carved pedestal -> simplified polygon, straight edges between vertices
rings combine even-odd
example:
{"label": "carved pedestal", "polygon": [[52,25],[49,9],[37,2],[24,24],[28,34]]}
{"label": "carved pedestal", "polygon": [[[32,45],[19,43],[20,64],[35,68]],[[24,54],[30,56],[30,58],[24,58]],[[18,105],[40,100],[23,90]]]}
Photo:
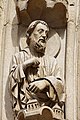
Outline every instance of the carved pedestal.
{"label": "carved pedestal", "polygon": [[64,120],[64,113],[62,109],[56,104],[52,109],[50,107],[46,106],[42,106],[41,108],[36,100],[32,100],[28,103],[27,108],[28,109],[22,110],[18,113],[17,119],[20,120]]}

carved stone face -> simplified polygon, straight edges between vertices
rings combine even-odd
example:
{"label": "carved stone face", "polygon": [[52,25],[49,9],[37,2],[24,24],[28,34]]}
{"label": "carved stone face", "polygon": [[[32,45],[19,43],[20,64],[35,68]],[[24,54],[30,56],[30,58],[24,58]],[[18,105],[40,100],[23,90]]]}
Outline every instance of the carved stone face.
{"label": "carved stone face", "polygon": [[38,24],[37,25],[34,30],[30,37],[32,45],[33,45],[33,47],[36,51],[36,52],[40,53],[44,53],[45,51],[47,39],[48,35],[49,29],[46,25],[40,23]]}

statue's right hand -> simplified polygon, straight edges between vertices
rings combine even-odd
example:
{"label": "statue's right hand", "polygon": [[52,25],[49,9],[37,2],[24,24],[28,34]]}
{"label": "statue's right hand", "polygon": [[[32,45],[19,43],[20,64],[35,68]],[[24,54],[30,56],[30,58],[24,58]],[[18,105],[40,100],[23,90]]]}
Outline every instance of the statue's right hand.
{"label": "statue's right hand", "polygon": [[23,69],[24,69],[30,66],[35,67],[39,67],[39,65],[40,63],[36,57],[32,57],[34,58],[31,58],[27,60],[23,63]]}
{"label": "statue's right hand", "polygon": [[32,58],[31,57],[31,62],[33,67],[39,67],[40,62],[39,61],[36,57]]}

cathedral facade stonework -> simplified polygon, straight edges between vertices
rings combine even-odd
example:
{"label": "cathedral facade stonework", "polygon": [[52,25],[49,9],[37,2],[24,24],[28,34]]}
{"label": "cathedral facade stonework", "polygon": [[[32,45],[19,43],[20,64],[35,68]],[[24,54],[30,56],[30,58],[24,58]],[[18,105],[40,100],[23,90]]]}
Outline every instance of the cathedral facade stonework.
{"label": "cathedral facade stonework", "polygon": [[[11,0],[13,1],[7,0],[1,0],[0,3],[0,61],[0,120],[12,120],[16,119],[17,120],[40,119],[40,120],[44,119],[68,120],[80,120],[80,100],[79,102],[80,96],[80,72],[79,74],[80,68],[80,60],[79,62],[80,56],[80,35],[80,5],[79,7],[80,1],[78,0]],[[35,22],[39,20],[39,23]],[[47,38],[47,43],[46,41]],[[58,62],[58,67],[57,65]]]}

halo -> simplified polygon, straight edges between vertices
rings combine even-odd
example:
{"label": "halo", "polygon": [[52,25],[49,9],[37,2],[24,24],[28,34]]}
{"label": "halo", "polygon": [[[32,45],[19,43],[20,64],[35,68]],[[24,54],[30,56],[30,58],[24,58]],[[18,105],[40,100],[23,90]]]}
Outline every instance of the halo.
{"label": "halo", "polygon": [[[50,29],[49,37],[46,48],[45,54],[51,56],[57,57],[59,53],[61,48],[61,44],[60,37],[57,32],[53,29]],[[20,38],[20,42],[19,43],[21,51],[22,50],[26,47],[27,43],[26,42],[26,36],[25,38],[23,34],[23,37]]]}
{"label": "halo", "polygon": [[56,31],[52,29],[50,33],[50,35],[49,39],[47,43],[45,54],[51,56],[57,57],[60,51],[61,47],[61,42],[60,37]]}

